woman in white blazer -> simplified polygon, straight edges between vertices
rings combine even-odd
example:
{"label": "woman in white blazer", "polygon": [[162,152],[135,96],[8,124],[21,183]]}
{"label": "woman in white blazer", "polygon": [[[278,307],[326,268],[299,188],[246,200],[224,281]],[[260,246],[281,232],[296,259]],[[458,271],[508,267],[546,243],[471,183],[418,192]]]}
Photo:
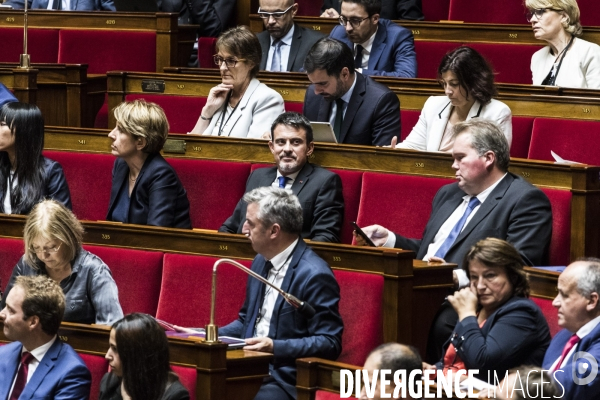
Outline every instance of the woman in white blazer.
{"label": "woman in white blazer", "polygon": [[527,19],[531,24],[536,39],[545,41],[549,45],[534,53],[531,60],[531,67],[533,84],[566,87],[600,89],[600,46],[581,39],[582,29],[580,22],[580,12],[576,0],[526,0],[526,7],[528,8]]}
{"label": "woman in white blazer", "polygon": [[238,137],[261,138],[266,132],[270,132],[271,123],[284,111],[284,101],[280,94],[261,83],[255,77],[258,72],[262,53],[259,40],[245,25],[228,30],[220,35],[216,43],[217,53],[214,57],[215,63],[219,66],[222,79],[222,83],[212,88],[198,120],[190,134]]}
{"label": "woman in white blazer", "polygon": [[458,48],[444,56],[438,69],[438,79],[445,91],[446,96],[432,96],[426,102],[417,123],[404,141],[397,145],[392,140],[392,147],[434,152],[436,151],[451,152],[453,143],[453,125],[475,118],[483,118],[497,123],[507,139],[510,147],[512,139],[512,118],[511,111],[507,105],[491,98],[497,94],[493,79],[493,71],[485,59],[476,51],[471,48],[464,46]]}

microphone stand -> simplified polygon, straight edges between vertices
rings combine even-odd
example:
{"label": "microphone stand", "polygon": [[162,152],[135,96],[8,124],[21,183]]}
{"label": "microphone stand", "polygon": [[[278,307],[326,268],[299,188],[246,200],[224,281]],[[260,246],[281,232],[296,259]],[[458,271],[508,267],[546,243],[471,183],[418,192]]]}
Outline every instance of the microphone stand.
{"label": "microphone stand", "polygon": [[26,69],[30,68],[30,57],[28,53],[28,14],[28,0],[24,0],[24,33],[23,52],[20,56],[20,62],[19,69]]}
{"label": "microphone stand", "polygon": [[206,325],[205,341],[208,343],[214,343],[218,342],[218,327],[215,323],[216,287],[217,287],[217,267],[222,263],[231,264],[256,279],[267,285],[279,293],[284,299],[288,303],[293,306],[296,310],[309,319],[313,317],[315,313],[314,308],[307,303],[284,291],[277,287],[260,275],[236,261],[229,259],[218,259],[213,266],[212,279],[211,300],[210,321],[208,325]]}

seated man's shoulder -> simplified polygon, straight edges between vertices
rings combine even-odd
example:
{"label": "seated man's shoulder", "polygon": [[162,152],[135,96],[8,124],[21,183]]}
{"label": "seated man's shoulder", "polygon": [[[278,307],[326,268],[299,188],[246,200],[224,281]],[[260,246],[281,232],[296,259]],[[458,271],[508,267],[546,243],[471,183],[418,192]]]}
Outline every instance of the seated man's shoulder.
{"label": "seated man's shoulder", "polygon": [[302,39],[305,40],[310,40],[315,41],[315,42],[324,37],[325,37],[325,35],[316,30],[304,27],[301,26],[296,24],[294,29],[298,29],[301,30],[302,34]]}
{"label": "seated man's shoulder", "polygon": [[393,21],[386,19],[380,18],[379,20],[379,24],[387,30],[388,34],[401,35],[399,34],[405,35],[410,34],[408,35],[412,36],[412,32],[406,28],[405,28]]}

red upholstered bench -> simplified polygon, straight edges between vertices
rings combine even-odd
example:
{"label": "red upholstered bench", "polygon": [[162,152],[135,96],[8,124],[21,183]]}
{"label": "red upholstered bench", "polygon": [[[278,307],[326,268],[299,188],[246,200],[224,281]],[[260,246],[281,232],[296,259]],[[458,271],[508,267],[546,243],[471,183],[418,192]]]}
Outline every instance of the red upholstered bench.
{"label": "red upholstered bench", "polygon": [[195,368],[172,365],[171,367],[174,372],[179,376],[179,379],[183,386],[187,389],[190,394],[190,399],[195,399],[196,397],[197,376],[197,372]]}
{"label": "red upholstered bench", "polygon": [[[57,63],[58,58],[59,40],[59,31],[56,29],[44,29],[28,28],[28,51],[32,63]],[[19,62],[20,54],[23,54],[23,28],[18,28],[2,27],[0,30],[0,37],[2,37],[2,50],[0,53],[0,62]]]}
{"label": "red upholstered bench", "polygon": [[218,68],[214,62],[213,55],[217,53],[215,45],[216,45],[217,38],[213,37],[199,37],[198,42],[198,67],[203,68],[212,68],[216,69]]}
{"label": "red upholstered bench", "polygon": [[218,161],[191,159],[169,158],[168,161],[176,171],[187,193],[190,204],[190,215],[193,227],[207,229],[218,229],[222,224],[233,212],[237,203],[244,193],[246,181],[250,172],[250,163]]}
{"label": "red upholstered bench", "polygon": [[552,209],[552,236],[550,246],[550,250],[549,259],[550,265],[565,266],[570,263],[571,233],[571,207],[572,193],[568,190],[563,190],[543,188],[541,190],[547,195],[550,201]]}
{"label": "red upholstered bench", "polygon": [[97,154],[55,151],[44,151],[43,155],[60,163],[63,169],[70,191],[74,213],[80,220],[105,220],[107,214],[112,181],[112,169],[116,157],[109,154]]}
{"label": "red upholstered bench", "polygon": [[514,116],[512,118],[512,142],[510,150],[510,157],[527,158],[531,139],[534,117]]}
{"label": "red upholstered bench", "polygon": [[577,0],[578,5],[581,13],[581,22],[583,26],[600,26],[600,10],[597,0]]}
{"label": "red upholstered bench", "polygon": [[109,267],[119,290],[119,300],[124,313],[140,312],[152,315],[156,315],[162,277],[162,269],[164,253],[160,252],[129,249],[111,247],[84,245],[85,249],[101,258]]}
{"label": "red upholstered bench", "polygon": [[336,361],[357,365],[363,365],[370,351],[382,343],[383,319],[383,293],[384,279],[382,275],[336,270],[334,274],[340,287],[340,299],[339,308],[344,324],[344,330],[342,340],[342,352]]}
{"label": "red upholstered bench", "polygon": [[420,238],[423,232],[430,215],[432,201],[439,188],[446,184],[454,182],[452,179],[432,178],[415,176],[365,172],[363,176],[363,182],[357,222],[359,226],[366,226],[374,224],[380,224],[393,231],[410,238]]}
{"label": "red upholstered bench", "polygon": [[191,131],[195,125],[200,115],[202,109],[206,103],[207,97],[183,96],[167,95],[145,94],[129,94],[125,96],[125,101],[132,101],[138,99],[145,99],[146,101],[155,103],[162,107],[169,123],[169,133],[185,133]]}
{"label": "red upholstered bench", "polygon": [[300,16],[320,16],[321,14],[320,10],[323,3],[322,1],[306,0],[298,0],[295,2],[299,4],[297,15]]}
{"label": "red upholstered bench", "polygon": [[457,21],[481,23],[508,24],[526,24],[525,12],[522,1],[494,1],[490,0],[486,1],[478,0],[450,0],[449,19]]}
{"label": "red upholstered bench", "polygon": [[4,291],[8,283],[14,267],[24,253],[24,243],[22,239],[0,238],[0,291]]}
{"label": "red upholstered bench", "polygon": [[[100,387],[100,383],[102,378],[108,371],[108,362],[103,356],[99,355],[95,355],[83,353],[77,353],[82,359],[91,373],[91,377],[90,400],[97,400],[99,397]],[[107,351],[109,345],[107,340],[106,347]]]}
{"label": "red upholstered bench", "polygon": [[552,337],[562,329],[558,324],[558,314],[557,309],[552,306],[552,301],[554,300],[538,297],[531,296],[531,298],[540,308],[549,326],[551,335]]}
{"label": "red upholstered bench", "polygon": [[296,112],[302,114],[303,110],[303,102],[287,102],[287,100],[284,104],[285,111],[288,112]]}
{"label": "red upholstered bench", "polygon": [[351,244],[353,240],[352,232],[354,229],[351,223],[357,220],[358,212],[359,209],[363,171],[353,171],[347,170],[331,169],[331,171],[337,173],[340,177],[342,181],[342,186],[344,202],[344,216],[341,233],[341,243],[347,244]]}
{"label": "red upholstered bench", "polygon": [[[209,322],[212,276],[212,269],[214,262],[219,258],[206,256],[174,254],[166,253],[164,257],[162,280],[157,314],[157,318],[182,326],[203,327]],[[223,326],[235,320],[244,301],[246,284],[248,275],[231,265],[225,264],[218,268],[216,311],[215,318],[218,326]],[[247,260],[237,260],[249,267],[252,262]]]}
{"label": "red upholstered bench", "polygon": [[564,159],[594,165],[600,165],[600,154],[598,151],[598,143],[600,143],[600,122],[594,121],[544,118],[536,118],[533,124],[531,142],[528,157],[530,159],[554,161],[551,155],[551,150]]}
{"label": "red upholstered bench", "polygon": [[426,21],[435,21],[448,20],[450,0],[422,0],[422,10]]}
{"label": "red upholstered bench", "polygon": [[417,123],[421,112],[420,110],[401,110],[401,136],[398,141],[398,143],[405,140],[412,130]]}
{"label": "red upholstered bench", "polygon": [[427,41],[419,40],[414,42],[415,50],[417,58],[417,77],[420,78],[437,79],[437,73],[438,67],[444,55],[462,45],[458,42],[432,41]]}
{"label": "red upholstered bench", "polygon": [[59,40],[58,63],[84,64],[88,64],[88,74],[104,74],[112,70],[119,70],[143,72],[156,72],[156,32],[151,32],[116,30],[87,30],[61,29],[59,33]]}

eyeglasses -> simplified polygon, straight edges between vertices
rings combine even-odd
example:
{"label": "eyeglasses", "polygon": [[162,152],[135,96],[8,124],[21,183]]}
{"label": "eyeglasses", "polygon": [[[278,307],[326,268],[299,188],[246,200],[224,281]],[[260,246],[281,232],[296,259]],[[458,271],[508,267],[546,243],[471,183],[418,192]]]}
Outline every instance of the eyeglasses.
{"label": "eyeglasses", "polygon": [[362,22],[370,18],[370,16],[361,19],[359,18],[347,18],[343,16],[339,16],[339,21],[340,25],[345,26],[349,23],[350,23],[351,27],[355,29],[359,27]]}
{"label": "eyeglasses", "polygon": [[286,10],[277,12],[267,12],[261,11],[260,7],[259,6],[258,13],[259,17],[266,20],[270,19],[270,17],[272,17],[277,20],[278,19],[282,18],[289,10],[293,8],[294,5],[289,6]]}
{"label": "eyeglasses", "polygon": [[37,254],[48,253],[57,253],[62,245],[62,243],[57,246],[56,246],[49,248],[36,249],[32,247],[29,249],[33,252]]}
{"label": "eyeglasses", "polygon": [[531,22],[531,21],[534,15],[538,21],[539,20],[543,17],[543,16],[545,12],[549,10],[554,11],[562,11],[561,9],[547,8],[539,8],[541,9],[529,10],[526,14],[526,18],[527,22]]}
{"label": "eyeglasses", "polygon": [[221,66],[224,61],[228,69],[229,68],[233,68],[236,66],[237,62],[244,61],[245,61],[245,59],[225,58],[222,57],[218,55],[214,55],[213,58],[215,64],[219,67]]}

